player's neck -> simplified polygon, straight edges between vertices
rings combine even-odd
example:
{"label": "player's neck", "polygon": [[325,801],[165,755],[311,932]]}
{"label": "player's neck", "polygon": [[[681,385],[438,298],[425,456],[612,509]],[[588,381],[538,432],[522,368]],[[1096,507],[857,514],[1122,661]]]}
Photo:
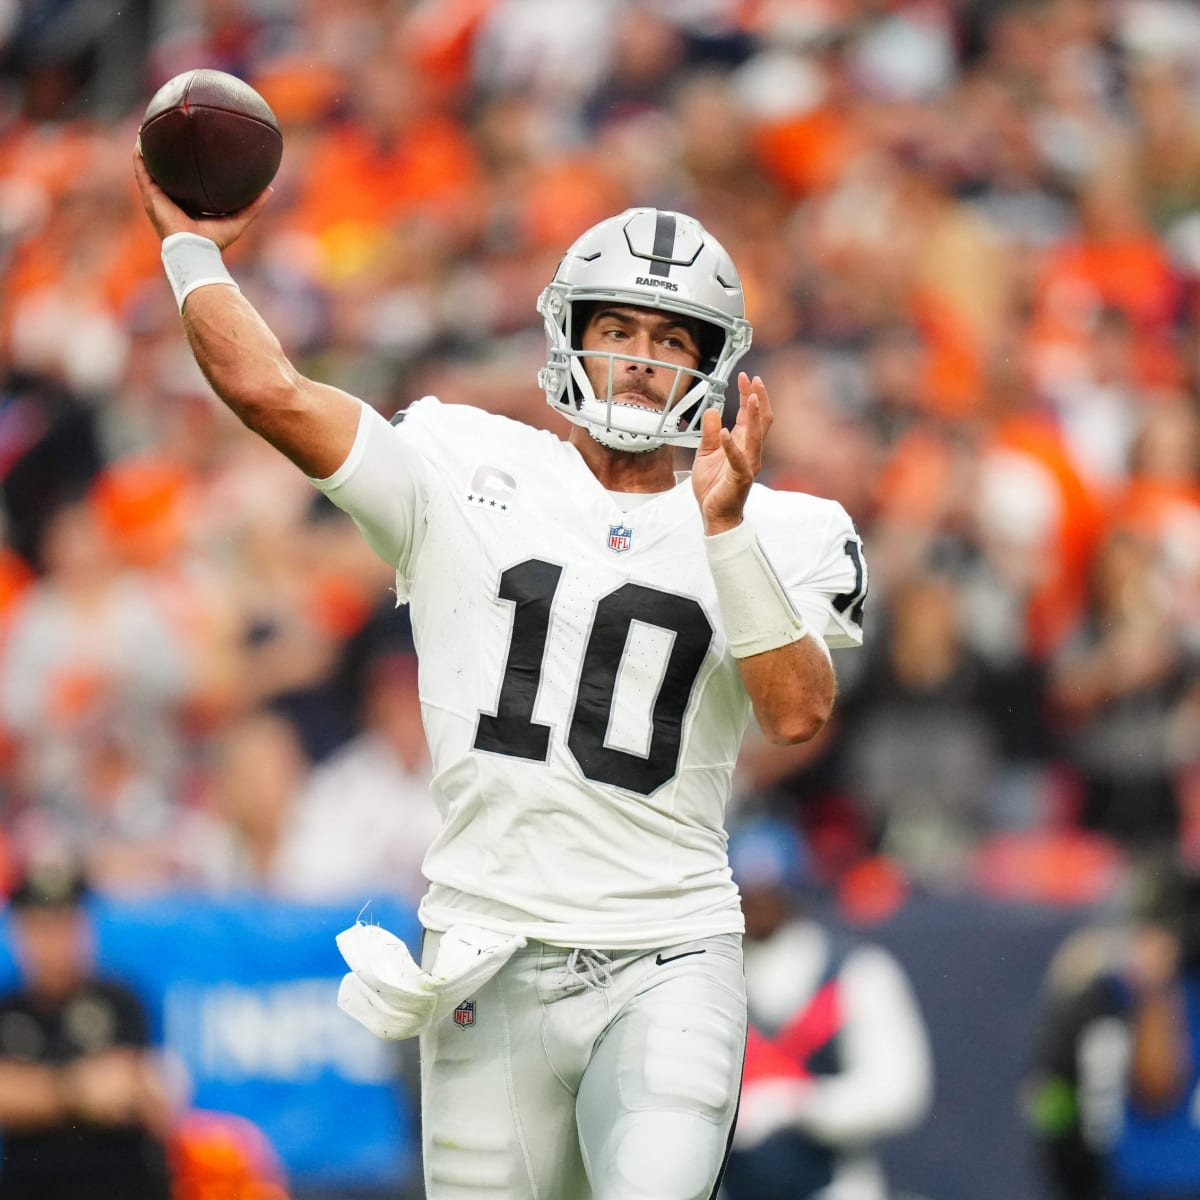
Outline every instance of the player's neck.
{"label": "player's neck", "polygon": [[606,490],[633,493],[663,492],[672,489],[676,485],[674,448],[668,445],[643,453],[632,453],[614,450],[599,443],[583,427],[577,426],[571,430],[570,442],[579,452],[590,470]]}

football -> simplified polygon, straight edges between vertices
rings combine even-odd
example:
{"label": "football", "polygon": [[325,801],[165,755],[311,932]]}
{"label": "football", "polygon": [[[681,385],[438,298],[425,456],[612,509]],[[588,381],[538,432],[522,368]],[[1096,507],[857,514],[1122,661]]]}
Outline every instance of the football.
{"label": "football", "polygon": [[195,69],[175,75],[158,90],[148,104],[138,131],[138,145],[148,172],[162,190],[192,217],[229,215],[256,199],[274,179],[282,158],[283,140],[278,121],[267,103],[254,88],[236,76],[214,69]]}

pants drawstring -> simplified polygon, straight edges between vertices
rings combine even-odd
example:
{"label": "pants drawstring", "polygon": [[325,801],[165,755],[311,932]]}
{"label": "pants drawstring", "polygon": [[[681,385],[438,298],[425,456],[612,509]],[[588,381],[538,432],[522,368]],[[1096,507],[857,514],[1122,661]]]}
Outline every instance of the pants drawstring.
{"label": "pants drawstring", "polygon": [[576,948],[571,950],[563,972],[567,978],[578,982],[589,988],[598,989],[607,987],[611,982],[611,958],[599,950],[588,948]]}

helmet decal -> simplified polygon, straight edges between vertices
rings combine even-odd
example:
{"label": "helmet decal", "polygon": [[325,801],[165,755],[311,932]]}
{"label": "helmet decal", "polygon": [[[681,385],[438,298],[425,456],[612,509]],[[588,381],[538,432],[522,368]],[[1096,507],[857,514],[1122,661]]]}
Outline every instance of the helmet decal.
{"label": "helmet decal", "polygon": [[668,276],[670,272],[671,257],[676,237],[676,221],[673,213],[657,211],[653,250],[650,274]]}

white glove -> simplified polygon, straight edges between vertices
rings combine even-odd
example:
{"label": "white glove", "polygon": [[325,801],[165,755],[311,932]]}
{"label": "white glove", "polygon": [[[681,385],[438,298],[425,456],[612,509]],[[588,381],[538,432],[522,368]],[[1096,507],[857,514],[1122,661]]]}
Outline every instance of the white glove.
{"label": "white glove", "polygon": [[454,926],[443,934],[431,972],[422,971],[412,958],[406,945],[383,927],[358,923],[338,935],[337,944],[350,970],[339,986],[338,1006],[379,1038],[398,1040],[418,1035],[438,1020],[443,1019],[498,972],[517,949],[525,946],[525,939],[466,925]]}
{"label": "white glove", "polygon": [[508,961],[516,951],[526,945],[526,939],[515,935],[507,935],[469,925],[455,925],[443,934],[430,973],[438,993],[433,1022],[445,1018],[496,974]]}
{"label": "white glove", "polygon": [[432,1021],[437,995],[432,978],[418,967],[404,942],[380,926],[358,923],[336,936],[337,945],[351,971],[342,978],[338,995],[338,1006],[379,1038],[397,1040],[420,1034]]}

